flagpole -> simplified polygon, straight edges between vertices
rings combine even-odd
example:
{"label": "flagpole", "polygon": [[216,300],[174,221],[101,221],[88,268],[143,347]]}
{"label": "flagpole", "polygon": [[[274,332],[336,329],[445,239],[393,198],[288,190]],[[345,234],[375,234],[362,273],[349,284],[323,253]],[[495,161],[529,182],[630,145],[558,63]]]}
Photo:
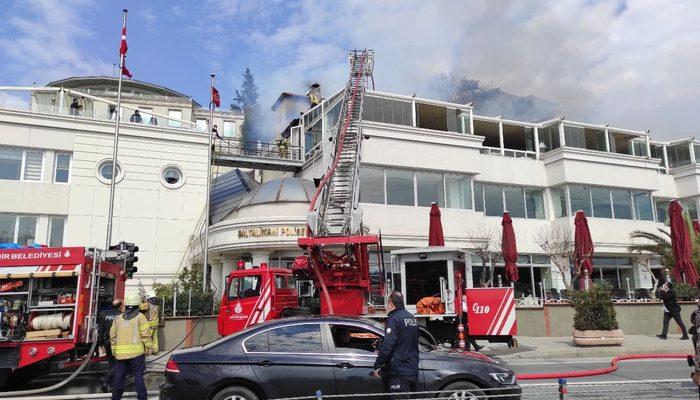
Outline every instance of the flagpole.
{"label": "flagpole", "polygon": [[[105,245],[105,251],[111,246],[112,234],[112,225],[114,206],[115,188],[117,176],[117,160],[121,107],[122,71],[123,73],[125,55],[120,52],[120,62],[118,74],[118,80],[117,103],[115,113],[115,132],[113,142],[112,175],[110,182],[110,192],[107,225],[107,229]],[[126,27],[127,9],[123,9],[123,20],[122,31]]]}
{"label": "flagpole", "polygon": [[210,75],[211,79],[211,98],[209,106],[210,114],[209,123],[208,142],[207,153],[208,151],[207,171],[206,175],[207,179],[206,186],[205,213],[205,228],[204,237],[203,260],[203,291],[206,292],[209,287],[207,280],[208,260],[209,238],[210,197],[211,177],[212,151],[212,133],[214,124],[213,123],[213,111],[215,106],[213,96],[215,74],[211,73]]}

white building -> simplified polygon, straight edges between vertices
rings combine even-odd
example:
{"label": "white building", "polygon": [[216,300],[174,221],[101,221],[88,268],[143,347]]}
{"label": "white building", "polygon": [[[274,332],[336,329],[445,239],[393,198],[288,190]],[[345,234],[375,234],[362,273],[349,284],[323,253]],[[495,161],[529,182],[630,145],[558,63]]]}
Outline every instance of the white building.
{"label": "white building", "polygon": [[[108,77],[79,77],[52,82],[45,88],[29,88],[26,92],[0,91],[0,230],[0,242],[35,243],[53,245],[104,247],[110,186],[117,79]],[[123,87],[120,134],[112,243],[125,240],[140,246],[137,277],[147,286],[155,279],[166,283],[186,260],[185,252],[199,222],[201,228],[205,198],[208,140],[206,132],[209,112],[189,97],[164,87],[134,80],[124,80]],[[243,115],[233,112],[216,112],[214,120],[220,135],[235,140],[240,130]],[[2,101],[22,93],[27,94],[18,105]],[[141,121],[134,117],[135,109],[140,111]]]}
{"label": "white building", "polygon": [[[666,143],[653,141],[648,132],[567,120],[562,118],[534,123],[475,115],[470,105],[463,105],[367,90],[363,106],[360,196],[364,225],[373,235],[381,231],[385,250],[427,245],[429,205],[435,201],[441,206],[446,245],[472,250],[490,230],[496,238],[492,250],[499,251],[501,214],[507,209],[513,218],[519,254],[520,279],[517,295],[540,294],[540,287],[563,289],[562,276],[534,239],[541,232],[567,225],[573,233],[573,214],[580,209],[586,212],[595,245],[594,280],[608,280],[624,297],[628,290],[651,288],[653,282],[647,269],[637,265],[629,253],[630,233],[635,230],[654,232],[664,225],[669,200],[679,198],[691,217],[697,220],[700,177],[695,156],[700,144],[690,139]],[[303,144],[304,162],[300,167],[258,187],[211,228],[213,276],[225,276],[241,258],[254,264],[266,262],[274,266],[288,266],[301,251],[295,242],[305,231],[309,191],[313,189],[312,179],[321,177],[328,167],[332,150],[329,138],[338,119],[342,98],[336,94],[304,114],[296,133]],[[650,261],[653,274],[661,278],[664,273],[657,260]],[[474,275],[479,273],[481,259],[474,259]],[[497,265],[496,274],[504,274]]]}

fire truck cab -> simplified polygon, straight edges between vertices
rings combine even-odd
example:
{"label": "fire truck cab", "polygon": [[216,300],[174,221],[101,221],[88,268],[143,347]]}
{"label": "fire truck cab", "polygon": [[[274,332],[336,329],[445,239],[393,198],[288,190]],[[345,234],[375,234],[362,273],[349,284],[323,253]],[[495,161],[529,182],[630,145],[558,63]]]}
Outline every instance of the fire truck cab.
{"label": "fire truck cab", "polygon": [[282,317],[287,310],[298,308],[298,294],[295,279],[290,269],[267,268],[267,264],[263,263],[257,268],[236,270],[231,272],[227,278],[224,292],[222,298],[217,322],[219,334],[223,336],[236,332],[261,322]]}
{"label": "fire truck cab", "polygon": [[46,372],[58,361],[73,361],[82,356],[92,356],[88,352],[91,344],[95,339],[96,315],[101,305],[110,304],[116,298],[123,298],[126,277],[123,263],[114,263],[102,260],[102,251],[80,247],[44,247],[37,248],[0,249],[0,387],[5,386],[9,379],[28,379]]}

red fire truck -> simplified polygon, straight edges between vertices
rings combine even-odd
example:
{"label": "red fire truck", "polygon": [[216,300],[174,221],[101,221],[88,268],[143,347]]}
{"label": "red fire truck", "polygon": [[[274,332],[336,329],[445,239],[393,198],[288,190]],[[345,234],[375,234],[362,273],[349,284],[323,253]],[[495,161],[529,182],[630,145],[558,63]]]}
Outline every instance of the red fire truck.
{"label": "red fire truck", "polygon": [[80,247],[39,247],[39,248],[0,249],[0,387],[7,385],[9,378],[26,380],[47,372],[57,364],[93,356],[87,353],[96,337],[97,312],[100,307],[110,303],[116,298],[123,298],[127,261],[134,259],[132,250],[111,250],[106,252],[96,249]]}

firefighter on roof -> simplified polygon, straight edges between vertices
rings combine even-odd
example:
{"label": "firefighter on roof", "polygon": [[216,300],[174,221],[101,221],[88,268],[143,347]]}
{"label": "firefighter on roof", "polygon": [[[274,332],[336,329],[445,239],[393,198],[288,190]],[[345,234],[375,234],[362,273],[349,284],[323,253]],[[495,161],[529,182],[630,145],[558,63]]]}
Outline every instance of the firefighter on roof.
{"label": "firefighter on roof", "polygon": [[151,353],[151,327],[149,321],[139,311],[141,301],[137,294],[133,293],[126,296],[124,313],[115,318],[110,331],[110,338],[112,351],[116,360],[113,382],[112,400],[120,400],[124,390],[125,378],[128,372],[133,374],[135,380],[134,384],[138,400],[147,400],[147,392],[144,380],[145,364],[145,356]]}

